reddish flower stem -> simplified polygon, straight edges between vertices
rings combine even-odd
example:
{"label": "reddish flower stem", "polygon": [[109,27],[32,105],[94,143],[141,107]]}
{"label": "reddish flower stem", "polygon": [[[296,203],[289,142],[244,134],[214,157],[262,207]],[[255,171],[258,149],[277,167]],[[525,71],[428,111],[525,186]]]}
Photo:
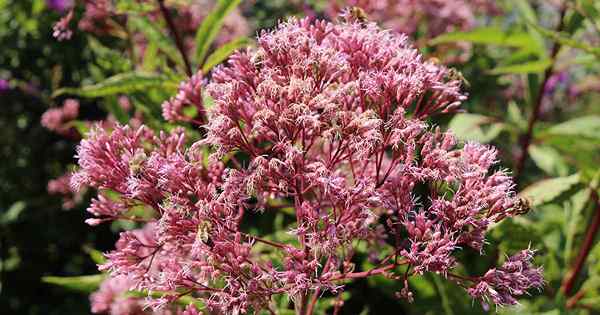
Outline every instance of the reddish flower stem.
{"label": "reddish flower stem", "polygon": [[572,309],[576,307],[578,302],[583,298],[586,292],[584,289],[580,290],[572,297],[568,299],[566,305],[567,309]]}
{"label": "reddish flower stem", "polygon": [[567,275],[564,279],[560,290],[568,297],[573,288],[578,276],[580,273],[593,245],[597,233],[600,228],[600,205],[598,195],[596,191],[592,191],[592,199],[596,207],[593,219],[588,227],[584,240],[571,271],[567,273]]}
{"label": "reddish flower stem", "polygon": [[401,265],[408,263],[409,262],[403,261],[399,261],[401,262],[389,264],[385,266],[368,270],[367,271],[342,274],[340,276],[333,279],[331,280],[341,280],[361,278],[382,274],[388,271],[393,269],[398,266]]}
{"label": "reddish flower stem", "polygon": [[[521,138],[521,150],[519,158],[517,160],[515,168],[515,175],[514,180],[516,184],[519,184],[524,168],[524,166],[528,156],[528,149],[531,143],[533,136],[533,130],[535,125],[539,118],[542,103],[544,96],[544,89],[549,79],[552,75],[554,70],[554,60],[561,47],[561,43],[554,42],[550,56],[551,64],[545,71],[536,96],[532,113],[529,118],[526,134]],[[564,28],[564,19],[567,7],[566,5],[563,5],[560,12],[560,19],[556,31],[559,32]]]}
{"label": "reddish flower stem", "polygon": [[185,67],[186,72],[190,78],[192,75],[192,69],[184,47],[183,42],[167,9],[164,4],[164,0],[157,0],[162,14],[172,35],[173,35],[176,45],[182,57]]}

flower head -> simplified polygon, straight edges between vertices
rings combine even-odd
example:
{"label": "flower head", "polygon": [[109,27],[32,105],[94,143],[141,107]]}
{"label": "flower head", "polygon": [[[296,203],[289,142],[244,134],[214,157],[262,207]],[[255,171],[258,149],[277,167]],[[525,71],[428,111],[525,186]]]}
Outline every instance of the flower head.
{"label": "flower head", "polygon": [[517,304],[516,297],[524,294],[531,289],[541,289],[544,285],[542,273],[542,268],[537,268],[532,265],[534,250],[526,249],[508,258],[501,267],[491,269],[482,276],[477,283],[467,290],[472,297],[482,300],[482,303],[491,302],[499,306],[512,305]]}
{"label": "flower head", "polygon": [[73,10],[71,9],[68,13],[57,22],[54,24],[53,29],[53,37],[57,39],[59,41],[67,40],[71,38],[72,34],[72,30],[71,30],[69,25],[73,16]]}
{"label": "flower head", "polygon": [[[121,233],[115,250],[107,254],[108,262],[100,267],[116,275],[127,275],[138,289],[169,292],[191,292],[215,313],[239,314],[268,308],[273,295],[287,293],[294,303],[301,303],[304,296],[319,292],[339,292],[342,280],[378,275],[399,279],[398,266],[406,265],[400,296],[412,299],[407,278],[433,271],[449,278],[458,261],[457,252],[469,246],[482,253],[488,225],[514,215],[515,197],[512,181],[504,171],[494,169],[497,162],[495,148],[475,143],[461,143],[451,134],[430,127],[426,120],[437,113],[454,111],[466,97],[446,68],[425,61],[404,35],[383,30],[372,23],[350,19],[339,24],[292,18],[271,32],[260,33],[257,49],[238,52],[214,72],[205,90],[215,101],[209,114],[205,138],[186,148],[184,133],[181,129],[157,135],[145,126],[135,129],[118,125],[111,131],[95,127],[78,148],[79,170],[72,181],[76,186],[88,185],[101,191],[88,210],[94,217],[91,224],[117,219],[143,220],[145,228]],[[295,221],[285,228],[289,232],[262,237],[244,232],[242,222],[262,211],[275,211],[287,207]],[[182,84],[178,96],[164,104],[165,117],[180,121],[183,107],[201,104],[199,75]],[[385,251],[371,253],[371,260],[387,264],[368,271],[354,272],[353,257],[361,241]],[[156,310],[174,301],[177,295],[167,294],[148,303]],[[498,270],[512,274],[517,262],[526,258],[513,258]],[[145,207],[148,217],[132,217],[132,207]],[[116,192],[116,199],[108,199],[103,190]],[[216,150],[207,160],[207,144]],[[512,291],[520,285],[512,282],[507,285]],[[484,276],[487,284],[499,286]]]}
{"label": "flower head", "polygon": [[[187,81],[181,83],[177,94],[169,100],[164,102],[162,105],[162,109],[163,117],[168,121],[173,122],[178,121],[187,122],[194,121],[195,115],[201,118],[205,116],[201,91],[203,82],[202,81],[202,72],[200,71],[187,80]],[[192,112],[194,113],[186,115],[186,109],[194,111]]]}

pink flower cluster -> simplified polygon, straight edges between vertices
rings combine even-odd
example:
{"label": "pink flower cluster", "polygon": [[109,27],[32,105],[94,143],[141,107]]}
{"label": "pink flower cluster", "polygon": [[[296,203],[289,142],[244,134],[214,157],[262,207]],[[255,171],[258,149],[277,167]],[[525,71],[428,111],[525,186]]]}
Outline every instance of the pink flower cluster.
{"label": "pink flower cluster", "polygon": [[[187,81],[181,83],[177,95],[162,104],[162,114],[166,121],[173,122],[194,122],[201,125],[205,116],[202,97],[202,72],[200,71],[187,80]],[[185,110],[189,108],[193,110],[193,117],[190,115],[186,115]]]}
{"label": "pink flower cluster", "polygon": [[145,307],[145,303],[143,298],[132,296],[129,292],[132,287],[133,283],[128,277],[124,276],[108,277],[101,285],[98,291],[92,293],[90,297],[91,307],[91,312],[95,314],[126,315],[199,315],[200,313],[191,305],[187,307],[173,306],[157,311],[153,311]]}
{"label": "pink flower cluster", "polygon": [[496,1],[484,0],[340,0],[332,0],[327,13],[333,20],[343,8],[350,6],[362,8],[371,20],[380,22],[382,26],[399,32],[414,35],[418,32],[428,38],[432,38],[443,33],[456,30],[468,30],[476,25],[476,14],[480,13],[493,14],[500,14]]}
{"label": "pink flower cluster", "polygon": [[[157,135],[149,129],[116,126],[112,132],[96,127],[77,149],[80,169],[71,179],[74,187],[90,186],[100,191],[87,211],[94,215],[89,224],[119,219],[148,222],[142,230],[122,232],[114,250],[106,255],[108,262],[100,267],[115,276],[127,276],[133,288],[166,293],[160,298],[151,300],[150,305],[159,310],[185,294],[202,301],[210,311],[236,315],[270,308],[273,295],[288,294],[301,314],[310,314],[318,297],[324,292],[340,292],[345,280],[381,275],[399,280],[401,297],[412,299],[407,278],[434,271],[452,281],[471,281],[471,296],[500,305],[516,304],[516,297],[541,286],[541,270],[531,267],[532,251],[524,251],[480,277],[465,277],[453,273],[460,262],[455,254],[463,249],[483,253],[487,227],[519,212],[511,178],[497,167],[496,149],[476,143],[461,144],[450,134],[428,126],[427,119],[434,114],[454,111],[466,97],[446,68],[425,61],[403,35],[382,30],[374,24],[359,21],[348,15],[345,22],[334,24],[328,22],[290,19],[271,32],[261,32],[257,49],[234,53],[227,65],[216,68],[206,89],[215,102],[209,114],[205,138],[187,147],[183,129]],[[288,207],[292,210],[287,236],[250,234],[241,225],[259,212],[276,212]],[[367,242],[374,268],[357,272],[352,262],[359,242]],[[139,216],[139,208],[146,209],[146,217]],[[209,148],[215,149],[207,160]]]}
{"label": "pink flower cluster", "polygon": [[71,187],[70,182],[72,175],[70,172],[68,172],[55,179],[50,180],[47,185],[47,190],[49,194],[61,196],[63,201],[62,208],[65,209],[70,209],[74,208],[77,204],[81,202],[83,198],[84,192],[83,190],[76,191]]}
{"label": "pink flower cluster", "polygon": [[508,258],[501,267],[495,269],[491,269],[478,279],[477,283],[468,289],[469,294],[475,298],[481,299],[485,302],[490,302],[499,305],[511,305],[518,304],[514,296],[525,294],[525,288],[542,288],[544,284],[541,267],[536,269],[532,264],[534,250],[526,249]]}
{"label": "pink flower cluster", "polygon": [[79,114],[79,101],[72,99],[66,99],[61,107],[52,108],[47,110],[41,117],[41,124],[47,129],[62,135],[68,136],[72,136],[73,132],[73,127],[68,123],[75,119],[76,119]]}
{"label": "pink flower cluster", "polygon": [[[120,31],[119,29],[125,21],[124,14],[118,11],[111,0],[95,0],[93,1],[79,1],[84,5],[83,15],[78,22],[78,28],[83,31],[101,36],[110,35]],[[214,6],[217,1],[209,0],[194,0],[192,1],[167,1],[166,4],[176,17],[174,24],[183,37],[186,48],[191,54],[195,46],[195,34],[206,16]],[[238,37],[245,36],[250,32],[250,26],[239,10],[235,9],[225,18],[222,30],[215,40],[216,45],[220,46]],[[72,37],[72,30],[68,27],[73,17],[73,8],[55,24],[53,36],[61,41]],[[146,45],[146,40],[142,34],[137,33],[133,36],[142,56]],[[162,19],[160,11],[157,6],[156,9],[148,12],[148,17],[153,20]],[[155,0],[137,0],[141,4],[157,5]]]}

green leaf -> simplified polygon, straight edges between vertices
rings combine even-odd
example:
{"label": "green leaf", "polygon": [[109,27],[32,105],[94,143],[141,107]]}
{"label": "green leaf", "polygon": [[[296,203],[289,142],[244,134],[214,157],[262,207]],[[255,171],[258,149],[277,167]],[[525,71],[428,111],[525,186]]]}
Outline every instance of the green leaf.
{"label": "green leaf", "polygon": [[128,17],[128,22],[132,25],[134,29],[143,34],[149,42],[151,44],[153,44],[166,54],[170,59],[174,61],[180,65],[184,63],[178,50],[170,38],[162,32],[160,28],[157,27],[156,23],[149,20],[148,18],[133,15]]}
{"label": "green leaf", "polygon": [[443,34],[429,41],[429,45],[435,45],[447,43],[462,42],[469,42],[477,44],[492,45],[527,48],[531,46],[531,39],[528,33],[521,32],[509,34],[499,27],[481,27],[470,31],[462,32],[452,32]]}
{"label": "green leaf", "polygon": [[222,62],[238,49],[248,45],[252,42],[247,37],[242,37],[233,40],[225,44],[220,47],[208,57],[202,68],[203,73],[208,73],[213,67]]}
{"label": "green leaf", "polygon": [[132,70],[131,60],[122,52],[104,45],[97,39],[91,36],[87,36],[87,41],[94,56],[95,63],[103,69],[110,73],[118,73]]}
{"label": "green leaf", "polygon": [[63,287],[69,290],[85,293],[90,293],[98,289],[100,285],[107,275],[103,274],[97,274],[95,275],[91,275],[68,277],[62,277],[50,276],[42,277],[43,282]]}
{"label": "green leaf", "polygon": [[530,61],[524,63],[502,66],[497,67],[489,71],[491,72],[489,73],[498,75],[503,74],[519,74],[540,73],[544,71],[551,66],[552,62],[547,59],[543,60]]}
{"label": "green leaf", "polygon": [[557,150],[553,148],[548,146],[539,145],[531,145],[528,150],[530,156],[537,166],[548,174],[554,176],[565,176],[569,173],[569,168],[563,156]]}
{"label": "green leaf", "polygon": [[517,103],[511,100],[508,105],[507,112],[507,121],[517,127],[517,129],[522,131],[526,130],[527,126],[527,122],[521,110],[517,104]]}
{"label": "green leaf", "polygon": [[581,136],[590,138],[595,139],[600,139],[600,116],[596,116],[590,115],[591,116],[586,116],[575,118],[559,124],[552,127],[547,130],[548,133],[558,135]]}
{"label": "green leaf", "polygon": [[145,3],[138,0],[117,0],[115,4],[115,13],[120,14],[127,14],[131,15],[133,13],[142,14],[146,14],[156,10],[156,6],[151,2],[147,2]]}
{"label": "green leaf", "polygon": [[68,121],[67,126],[71,126],[75,128],[80,135],[85,135],[89,132],[90,128],[87,122],[80,120],[73,120],[69,122]]}
{"label": "green leaf", "polygon": [[565,209],[565,220],[564,229],[565,241],[564,260],[566,266],[572,259],[572,255],[575,245],[575,237],[585,225],[581,222],[583,219],[582,213],[590,198],[590,189],[582,189],[574,194],[566,204]]}
{"label": "green leaf", "polygon": [[77,88],[62,88],[57,90],[53,93],[53,97],[65,94],[71,94],[86,97],[101,97],[111,95],[141,91],[146,91],[147,89],[156,88],[169,89],[175,91],[178,85],[178,82],[161,75],[138,72],[130,72],[126,73],[118,74],[109,78],[102,82]]}
{"label": "green leaf", "polygon": [[545,46],[544,40],[540,33],[534,28],[530,24],[538,24],[538,19],[535,11],[527,0],[514,0],[513,2],[517,10],[523,18],[526,23],[531,23],[527,25],[528,33],[531,39],[530,45],[535,48],[533,50],[537,52],[539,56],[543,57],[547,57],[547,52]]}
{"label": "green leaf", "polygon": [[446,287],[446,283],[441,281],[438,276],[432,276],[435,286],[441,299],[442,306],[446,315],[454,315],[454,313],[450,303],[450,299],[447,292]]}
{"label": "green leaf", "polygon": [[535,206],[541,205],[545,203],[550,202],[557,198],[579,182],[579,174],[575,174],[564,177],[558,177],[539,181],[525,188],[520,194],[522,196],[527,197],[532,199],[532,205]]}
{"label": "green leaf", "polygon": [[102,252],[98,250],[88,246],[85,246],[83,249],[90,257],[94,263],[98,264],[102,264],[106,263],[107,259],[106,258]]}
{"label": "green leaf", "polygon": [[497,240],[499,251],[505,253],[512,253],[527,247],[531,244],[535,246],[541,243],[542,241],[533,224],[528,224],[514,220],[505,220],[492,228],[491,235],[492,237]]}
{"label": "green leaf", "polygon": [[0,214],[0,225],[4,225],[9,224],[13,222],[18,219],[19,216],[25,208],[26,207],[26,203],[22,201],[18,201],[18,202],[13,203],[10,208],[4,212]]}
{"label": "green leaf", "polygon": [[104,106],[108,111],[110,113],[116,118],[118,122],[122,124],[127,124],[128,120],[130,119],[128,114],[119,103],[118,97],[116,95],[112,95],[106,98],[108,99],[103,103]]}
{"label": "green leaf", "polygon": [[472,140],[484,143],[491,141],[498,136],[503,129],[503,124],[499,123],[495,123],[493,118],[477,114],[462,113],[454,116],[449,125],[449,129],[461,140]]}
{"label": "green leaf", "polygon": [[600,48],[591,46],[583,41],[574,39],[570,34],[563,32],[558,32],[544,28],[534,23],[528,21],[528,25],[529,25],[541,34],[546,37],[564,46],[576,48],[600,58]]}
{"label": "green leaf", "polygon": [[600,28],[600,10],[597,1],[593,0],[577,0],[577,5],[581,7],[581,11],[585,16],[594,26],[598,31]]}
{"label": "green leaf", "polygon": [[160,62],[159,58],[158,57],[158,46],[154,43],[148,43],[144,52],[142,68],[145,71],[151,72],[156,70]]}
{"label": "green leaf", "polygon": [[230,12],[240,4],[241,0],[219,0],[215,6],[215,7],[204,20],[197,32],[195,40],[196,42],[196,63],[202,65],[205,58],[211,45],[218,34],[221,28],[225,18]]}

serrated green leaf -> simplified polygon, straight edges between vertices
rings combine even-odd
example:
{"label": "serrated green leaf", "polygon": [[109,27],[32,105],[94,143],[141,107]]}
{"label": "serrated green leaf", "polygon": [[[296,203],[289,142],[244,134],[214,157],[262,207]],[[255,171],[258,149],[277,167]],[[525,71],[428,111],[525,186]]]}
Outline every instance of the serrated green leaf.
{"label": "serrated green leaf", "polygon": [[484,143],[491,141],[498,136],[503,129],[503,125],[500,123],[495,123],[493,118],[477,114],[462,113],[455,115],[449,124],[449,128],[459,140],[472,140]]}
{"label": "serrated green leaf", "polygon": [[43,282],[63,287],[69,290],[85,293],[90,293],[98,289],[103,280],[106,278],[106,274],[97,274],[95,275],[78,276],[70,277],[64,277],[50,276],[42,277]]}
{"label": "serrated green leaf", "polygon": [[559,135],[580,136],[587,137],[595,139],[600,139],[600,116],[595,116],[591,115],[589,116],[585,116],[572,119],[562,123],[556,125],[548,129],[547,132],[551,134]]}
{"label": "serrated green leaf", "polygon": [[584,41],[580,40],[573,39],[571,35],[565,32],[558,32],[544,28],[534,23],[528,21],[528,24],[542,35],[564,46],[566,46],[579,49],[583,51],[593,55],[598,58],[600,58],[600,48],[591,46]]}
{"label": "serrated green leaf", "polygon": [[138,72],[129,72],[116,75],[109,78],[102,82],[77,88],[61,88],[53,93],[53,97],[65,94],[71,94],[89,98],[141,91],[153,88],[160,88],[175,91],[178,85],[178,82],[161,75]]}
{"label": "serrated green leaf", "polygon": [[213,9],[204,20],[197,32],[195,40],[196,42],[196,64],[202,65],[205,58],[211,45],[221,29],[224,20],[227,15],[240,4],[241,0],[219,0]]}
{"label": "serrated green leaf", "polygon": [[251,43],[250,39],[245,37],[241,37],[233,40],[225,44],[220,47],[207,58],[202,68],[203,73],[208,73],[213,67],[222,62],[227,58],[235,51],[240,48],[247,46]]}
{"label": "serrated green leaf", "polygon": [[156,45],[157,48],[163,52],[172,60],[176,62],[177,64],[182,65],[183,61],[181,56],[178,50],[172,40],[157,27],[155,22],[150,21],[149,18],[132,15],[128,17],[128,21],[133,27],[137,31],[142,33],[150,43]]}
{"label": "serrated green leaf", "polygon": [[569,168],[563,156],[557,150],[553,148],[548,146],[538,145],[531,145],[528,150],[530,156],[537,166],[541,169],[545,171],[548,175],[557,176],[565,176],[569,173]]}
{"label": "serrated green leaf", "polygon": [[429,41],[429,45],[435,45],[447,43],[464,42],[469,42],[477,44],[492,45],[511,47],[529,48],[531,45],[531,38],[527,33],[521,32],[510,34],[498,27],[481,27],[470,31],[462,32],[452,32],[443,34]]}
{"label": "serrated green leaf", "polygon": [[498,75],[503,74],[519,74],[540,73],[544,71],[551,66],[552,62],[547,59],[543,60],[530,61],[524,63],[502,66],[497,67],[489,71],[491,72],[489,73]]}
{"label": "serrated green leaf", "polygon": [[527,197],[532,199],[532,205],[537,206],[552,201],[568,190],[576,184],[579,183],[579,174],[575,174],[568,176],[541,180],[525,188],[520,194],[522,196]]}

